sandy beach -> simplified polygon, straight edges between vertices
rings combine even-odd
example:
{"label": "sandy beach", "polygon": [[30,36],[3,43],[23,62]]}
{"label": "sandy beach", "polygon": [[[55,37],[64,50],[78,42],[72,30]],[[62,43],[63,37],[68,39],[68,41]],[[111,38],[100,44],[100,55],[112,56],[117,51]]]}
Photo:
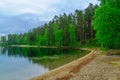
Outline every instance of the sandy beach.
{"label": "sandy beach", "polygon": [[40,76],[38,76],[30,80],[120,80],[120,56],[112,56],[100,55],[100,51],[98,50],[92,50],[89,54],[83,57],[72,62],[58,68],[51,71]]}

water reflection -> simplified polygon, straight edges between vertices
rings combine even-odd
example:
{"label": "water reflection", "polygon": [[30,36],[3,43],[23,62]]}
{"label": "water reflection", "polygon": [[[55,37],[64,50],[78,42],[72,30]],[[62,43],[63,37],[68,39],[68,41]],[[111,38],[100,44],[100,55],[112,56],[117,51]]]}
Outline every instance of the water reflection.
{"label": "water reflection", "polygon": [[27,80],[34,77],[35,76],[42,74],[49,71],[49,69],[44,67],[44,66],[36,64],[35,64],[26,57],[17,55],[16,54],[17,51],[15,51],[15,55],[13,54],[14,52],[13,53],[9,52],[12,50],[8,50],[8,49],[4,47],[0,47],[0,80]]}
{"label": "water reflection", "polygon": [[89,52],[87,52],[82,50],[66,49],[54,49],[50,48],[52,49],[46,48],[27,48],[23,47],[25,48],[19,47],[0,47],[0,80],[26,80],[28,79],[44,73],[49,71],[50,70],[51,70],[65,64],[74,60],[82,56],[83,56]]}
{"label": "water reflection", "polygon": [[33,48],[35,47],[31,48],[25,47],[27,48],[23,47],[25,48],[19,47],[2,47],[1,50],[2,48],[1,52],[2,51],[1,53],[6,54],[6,52],[8,52],[8,56],[17,56],[30,57],[37,57],[50,56],[64,54],[65,53],[66,54],[74,50],[70,49],[59,49],[55,48],[57,49],[49,48]]}

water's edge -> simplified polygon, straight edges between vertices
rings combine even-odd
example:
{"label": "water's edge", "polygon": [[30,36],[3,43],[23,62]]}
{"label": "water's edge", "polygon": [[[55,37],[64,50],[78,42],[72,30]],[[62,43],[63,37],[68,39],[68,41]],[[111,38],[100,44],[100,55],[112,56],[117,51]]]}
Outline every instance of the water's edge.
{"label": "water's edge", "polygon": [[[84,65],[88,63],[98,55],[97,53],[96,55],[97,50],[91,50],[91,52],[85,56],[83,56],[83,57],[73,61],[67,64],[52,70],[40,76],[35,77],[30,80],[42,80],[47,79],[54,76],[54,77],[58,74],[59,74],[63,71],[66,71],[66,73],[61,75],[66,75],[70,74],[69,71],[73,71],[72,70],[78,67],[82,67],[83,65],[84,63]],[[84,48],[84,50],[89,50],[85,48]],[[59,77],[60,77],[61,76],[59,76]]]}

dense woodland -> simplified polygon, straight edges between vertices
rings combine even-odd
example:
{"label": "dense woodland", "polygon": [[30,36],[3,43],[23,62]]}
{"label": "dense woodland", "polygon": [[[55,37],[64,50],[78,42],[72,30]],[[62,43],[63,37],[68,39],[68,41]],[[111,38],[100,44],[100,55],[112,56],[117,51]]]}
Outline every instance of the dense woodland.
{"label": "dense woodland", "polygon": [[[54,17],[51,21],[43,25],[33,29],[26,33],[22,34],[10,34],[8,35],[8,39],[6,43],[11,44],[19,44],[32,45],[49,46],[75,46],[85,44],[90,39],[94,39],[95,35],[95,31],[93,29],[93,20],[94,10],[99,7],[96,4],[94,7],[94,5],[90,3],[88,7],[83,11],[81,10],[77,10],[73,13],[68,14],[64,13],[63,15],[55,16]],[[5,42],[6,40],[4,36],[1,40]]]}
{"label": "dense woodland", "polygon": [[8,44],[18,44],[31,45],[50,46],[81,46],[88,43],[88,41],[93,40],[97,40],[97,43],[106,48],[120,48],[120,4],[120,0],[101,0],[101,2],[100,6],[96,5],[93,5],[91,2],[89,5],[85,10],[77,10],[73,13],[68,14],[64,13],[64,14],[58,16],[54,16],[54,18],[50,21],[47,23],[43,25],[33,29],[26,33],[22,34],[10,34],[8,35],[8,39],[7,41],[5,37],[2,37],[2,41],[7,43]]}
{"label": "dense woodland", "polygon": [[96,9],[94,17],[94,28],[96,31],[96,35],[97,43],[101,44],[102,47],[109,48],[116,48],[120,49],[120,0],[101,0],[101,7],[97,9]]}

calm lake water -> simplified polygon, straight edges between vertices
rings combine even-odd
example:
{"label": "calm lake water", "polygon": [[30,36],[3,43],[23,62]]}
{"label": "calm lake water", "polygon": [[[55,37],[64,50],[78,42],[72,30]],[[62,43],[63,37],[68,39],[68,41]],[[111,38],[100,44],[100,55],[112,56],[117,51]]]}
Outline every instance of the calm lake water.
{"label": "calm lake water", "polygon": [[26,48],[10,47],[0,47],[0,80],[28,80],[36,76],[38,76],[51,70],[65,64],[74,60],[87,54],[89,52],[87,51],[80,50],[66,49],[55,49],[39,48]]}

